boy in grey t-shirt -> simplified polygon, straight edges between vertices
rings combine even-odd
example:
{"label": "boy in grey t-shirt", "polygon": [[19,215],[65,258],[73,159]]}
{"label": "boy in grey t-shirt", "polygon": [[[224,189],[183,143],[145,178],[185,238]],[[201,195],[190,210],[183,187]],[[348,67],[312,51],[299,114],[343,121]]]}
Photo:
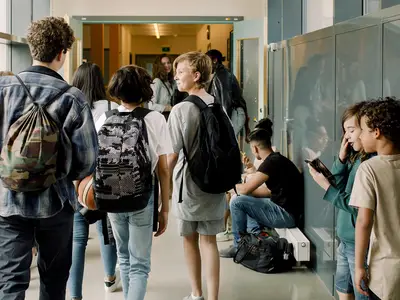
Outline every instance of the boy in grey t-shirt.
{"label": "boy in grey t-shirt", "polygon": [[[178,220],[179,233],[183,237],[186,260],[192,285],[192,293],[183,300],[203,300],[201,284],[201,261],[199,245],[199,239],[205,263],[205,269],[208,294],[207,300],[218,300],[219,280],[219,257],[216,239],[216,235],[224,229],[225,194],[209,194],[202,191],[193,181],[187,163],[182,169],[184,157],[183,147],[187,148],[188,156],[192,156],[199,145],[197,136],[200,120],[200,110],[191,102],[181,102],[173,108],[169,117],[168,124],[174,153],[169,155],[168,160],[169,166],[173,175],[173,192],[172,199],[174,212]],[[178,57],[173,64],[176,72],[175,78],[179,91],[201,98],[206,104],[214,103],[214,98],[205,91],[204,87],[210,76],[212,65],[210,57],[198,52],[189,52]],[[182,202],[179,204],[180,190],[183,178],[183,185]]]}

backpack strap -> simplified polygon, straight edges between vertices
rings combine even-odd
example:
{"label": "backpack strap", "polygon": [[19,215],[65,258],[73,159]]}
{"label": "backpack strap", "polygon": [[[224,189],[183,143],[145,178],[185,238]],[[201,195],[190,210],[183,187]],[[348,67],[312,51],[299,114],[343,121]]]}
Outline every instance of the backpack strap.
{"label": "backpack strap", "polygon": [[104,239],[104,245],[109,245],[110,243],[108,231],[107,216],[107,215],[105,212],[101,219],[102,229],[102,231]]}
{"label": "backpack strap", "polygon": [[35,101],[32,96],[29,90],[22,80],[18,75],[15,75],[15,76],[20,83],[21,85],[24,89],[30,99],[34,104],[35,102]]}
{"label": "backpack strap", "polygon": [[136,107],[131,113],[133,117],[140,119],[144,119],[152,110],[146,108],[140,107]]}
{"label": "backpack strap", "polygon": [[117,114],[119,112],[118,109],[112,109],[114,110],[110,110],[106,112],[105,113],[106,119],[107,119],[113,115]]}
{"label": "backpack strap", "polygon": [[159,181],[156,174],[155,172],[153,177],[154,179],[154,187],[153,185],[154,190],[154,194],[153,213],[153,232],[157,232],[158,230],[158,207],[159,189]]}
{"label": "backpack strap", "polygon": [[[47,107],[49,105],[54,101],[59,98],[67,91],[72,87],[69,85],[68,85],[62,89],[52,98],[46,103],[41,106],[43,108]],[[24,83],[21,78],[17,75],[15,75],[15,76],[22,86],[30,99],[34,104],[37,104],[31,94],[28,88]]]}
{"label": "backpack strap", "polygon": [[200,97],[193,95],[191,95],[184,100],[185,101],[190,102],[194,104],[201,110],[202,110],[208,107],[208,106]]}

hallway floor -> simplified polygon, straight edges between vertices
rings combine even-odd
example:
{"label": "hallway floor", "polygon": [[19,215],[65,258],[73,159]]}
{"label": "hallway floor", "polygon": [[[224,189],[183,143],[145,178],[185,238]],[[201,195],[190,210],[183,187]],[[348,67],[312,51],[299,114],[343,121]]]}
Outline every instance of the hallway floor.
{"label": "hallway floor", "polygon": [[[305,269],[297,270],[290,273],[267,275],[257,273],[236,264],[230,259],[221,259],[221,276],[220,299],[225,300],[304,300],[333,300],[327,290],[313,273]],[[176,220],[171,216],[168,230],[163,236],[154,239],[152,259],[152,271],[149,278],[146,300],[180,300],[191,292],[185,265],[181,240],[177,233]],[[123,300],[122,288],[111,294],[106,294],[103,287],[103,271],[99,248],[99,241],[93,224],[86,255],[85,278],[83,292],[84,300]],[[36,268],[32,268],[31,286],[26,295],[26,300],[38,300],[39,276]],[[230,241],[219,244],[220,248],[230,246]]]}

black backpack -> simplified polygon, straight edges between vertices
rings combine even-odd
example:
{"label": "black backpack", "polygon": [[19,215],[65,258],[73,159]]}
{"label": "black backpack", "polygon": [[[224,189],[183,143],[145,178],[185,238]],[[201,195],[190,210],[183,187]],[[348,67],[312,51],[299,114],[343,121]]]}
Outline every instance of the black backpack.
{"label": "black backpack", "polygon": [[[236,184],[240,182],[242,170],[241,155],[231,122],[227,115],[220,104],[214,103],[207,105],[201,98],[192,95],[183,100],[195,104],[200,110],[200,121],[197,136],[199,146],[189,160],[188,151],[184,145],[183,149],[185,157],[183,164],[183,168],[187,160],[190,173],[193,180],[200,189],[204,192],[212,194],[219,194],[224,193],[235,187]],[[180,192],[180,198],[179,202],[182,202],[183,180],[183,174]]]}
{"label": "black backpack", "polygon": [[296,263],[293,254],[293,245],[283,238],[268,236],[266,237],[261,235],[257,236],[253,234],[247,234],[242,236],[239,242],[237,251],[233,259],[235,263],[237,263],[257,272],[269,274],[270,273],[278,273],[290,271]]}

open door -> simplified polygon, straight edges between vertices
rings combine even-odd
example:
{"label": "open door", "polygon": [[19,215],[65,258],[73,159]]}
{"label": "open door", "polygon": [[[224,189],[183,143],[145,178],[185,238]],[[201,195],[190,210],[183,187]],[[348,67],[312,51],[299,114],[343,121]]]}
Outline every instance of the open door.
{"label": "open door", "polygon": [[[265,70],[266,65],[265,54],[265,23],[263,18],[259,20],[255,20],[243,21],[234,23],[233,43],[234,53],[234,58],[233,71],[237,78],[243,90],[243,96],[246,101],[250,122],[250,129],[253,129],[256,123],[267,115],[266,106],[266,101]],[[245,143],[242,136],[240,140],[241,149],[251,158],[251,153],[249,145]]]}
{"label": "open door", "polygon": [[82,48],[83,28],[83,23],[75,19],[71,18],[66,14],[64,17],[65,20],[70,26],[73,29],[75,38],[75,42],[70,50],[67,55],[63,68],[59,72],[67,82],[71,84],[72,82],[73,75],[76,70],[82,63],[83,47]]}

